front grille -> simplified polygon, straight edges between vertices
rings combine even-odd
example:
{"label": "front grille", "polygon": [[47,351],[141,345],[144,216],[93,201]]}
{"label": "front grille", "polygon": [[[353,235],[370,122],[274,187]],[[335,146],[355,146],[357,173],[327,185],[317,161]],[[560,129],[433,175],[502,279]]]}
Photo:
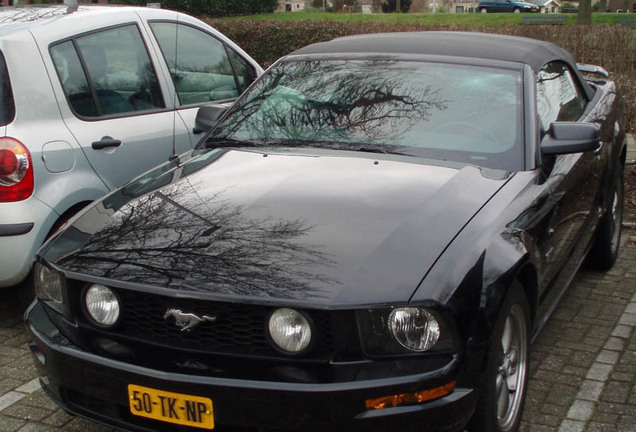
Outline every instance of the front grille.
{"label": "front grille", "polygon": [[[272,347],[266,335],[266,320],[273,307],[192,299],[177,298],[122,289],[116,291],[122,307],[122,320],[115,328],[105,333],[180,349],[185,349],[208,353],[235,354],[274,357],[283,356]],[[313,347],[307,355],[312,358],[323,359],[333,354],[333,343],[330,317],[328,312],[322,311],[304,310],[313,319],[316,335]],[[204,315],[216,316],[215,322],[202,322],[189,331],[182,331],[173,317],[163,318],[168,309],[178,309],[185,313],[192,313],[200,317]]]}

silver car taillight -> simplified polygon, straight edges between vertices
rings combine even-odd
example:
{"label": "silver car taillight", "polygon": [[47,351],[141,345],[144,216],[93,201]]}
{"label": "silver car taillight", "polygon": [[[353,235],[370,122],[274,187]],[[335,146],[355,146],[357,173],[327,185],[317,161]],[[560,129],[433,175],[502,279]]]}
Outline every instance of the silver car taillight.
{"label": "silver car taillight", "polygon": [[20,142],[15,139],[6,137],[0,138],[0,202],[8,202],[24,200],[30,196],[33,192],[34,185],[33,176],[33,168],[30,154],[26,147]]}

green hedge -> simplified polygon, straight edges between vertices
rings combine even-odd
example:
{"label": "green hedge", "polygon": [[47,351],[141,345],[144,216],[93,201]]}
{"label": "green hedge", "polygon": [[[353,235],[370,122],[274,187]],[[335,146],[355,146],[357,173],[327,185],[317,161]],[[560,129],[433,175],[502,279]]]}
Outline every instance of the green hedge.
{"label": "green hedge", "polygon": [[[278,5],[278,0],[158,0],[161,4],[162,8],[182,11],[196,16],[200,16],[204,15],[214,17],[237,15],[244,15],[266,13],[270,13],[274,11]],[[110,3],[128,4],[131,5],[145,5],[151,0],[115,0]]]}
{"label": "green hedge", "polygon": [[340,36],[384,32],[446,30],[478,31],[523,36],[555,43],[570,51],[579,62],[601,65],[612,73],[612,77],[618,84],[624,96],[629,124],[624,125],[630,129],[636,129],[636,30],[618,25],[598,25],[590,26],[568,25],[555,26],[547,25],[487,27],[470,28],[438,25],[434,26],[410,23],[390,24],[375,22],[343,22],[328,20],[282,21],[273,20],[219,19],[209,19],[208,22],[242,47],[264,67],[269,66],[280,57],[309,44],[333,39]]}

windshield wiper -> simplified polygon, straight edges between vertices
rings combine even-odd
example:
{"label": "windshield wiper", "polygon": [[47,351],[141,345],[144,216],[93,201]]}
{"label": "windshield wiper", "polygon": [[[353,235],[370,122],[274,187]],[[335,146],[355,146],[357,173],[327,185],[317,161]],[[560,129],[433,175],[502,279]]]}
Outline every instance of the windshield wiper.
{"label": "windshield wiper", "polygon": [[320,141],[289,139],[265,139],[256,141],[250,140],[238,140],[230,138],[210,137],[205,143],[205,148],[238,147],[276,147],[299,148],[318,148],[359,152],[382,154],[409,155],[409,153],[401,152],[397,150],[404,147],[375,144],[369,143],[360,143],[341,141]]}
{"label": "windshield wiper", "polygon": [[386,154],[391,153],[391,152],[385,149],[380,146],[362,145],[358,146],[353,146],[350,150],[359,152],[374,153]]}
{"label": "windshield wiper", "polygon": [[256,147],[262,145],[255,142],[247,140],[238,140],[230,138],[210,137],[205,142],[205,148],[213,148],[236,147]]}

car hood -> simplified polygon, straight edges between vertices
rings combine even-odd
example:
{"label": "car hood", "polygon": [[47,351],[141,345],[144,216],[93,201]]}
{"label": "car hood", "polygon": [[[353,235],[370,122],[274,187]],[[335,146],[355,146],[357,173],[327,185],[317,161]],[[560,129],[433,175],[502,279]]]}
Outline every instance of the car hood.
{"label": "car hood", "polygon": [[166,164],[121,188],[90,207],[42,249],[42,257],[63,270],[96,278],[107,278],[110,283],[179,290],[184,295],[201,295],[265,302],[269,301],[310,304],[314,306],[340,307],[407,302],[439,256],[458,233],[505,182],[505,175],[494,178],[478,168],[440,166],[416,157],[385,156],[339,151],[283,149],[268,152],[248,150],[216,149]]}

